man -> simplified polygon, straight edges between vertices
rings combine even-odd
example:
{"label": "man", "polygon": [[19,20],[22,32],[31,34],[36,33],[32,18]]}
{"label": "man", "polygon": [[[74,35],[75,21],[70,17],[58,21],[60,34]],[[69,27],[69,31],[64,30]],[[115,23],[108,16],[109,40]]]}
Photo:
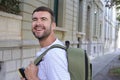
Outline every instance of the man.
{"label": "man", "polygon": [[[32,63],[30,63],[28,67],[25,70],[25,74],[27,78],[27,80],[70,80],[70,75],[68,71],[68,66],[66,52],[65,50],[58,48],[54,48],[50,50],[49,50],[47,54],[45,55],[43,59],[38,66],[36,66]],[[40,7],[39,7],[34,10],[32,14],[32,31],[34,35],[39,41],[41,48],[41,50],[36,54],[37,58],[39,56],[46,50],[51,46],[54,44],[58,44],[63,45],[63,43],[56,38],[55,35],[54,30],[56,26],[54,18],[54,14],[52,10],[46,7],[42,7],[44,6]],[[20,78],[23,80],[24,80],[24,78]]]}

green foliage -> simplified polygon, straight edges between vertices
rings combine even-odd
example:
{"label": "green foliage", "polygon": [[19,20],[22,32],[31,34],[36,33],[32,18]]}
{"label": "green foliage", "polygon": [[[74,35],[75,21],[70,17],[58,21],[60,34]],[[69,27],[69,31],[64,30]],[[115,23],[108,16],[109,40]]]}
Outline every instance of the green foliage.
{"label": "green foliage", "polygon": [[[120,0],[112,0],[112,2],[115,6],[116,4],[116,10],[119,11],[120,11]],[[119,22],[120,20],[120,13],[117,13],[117,18],[116,18]]]}
{"label": "green foliage", "polygon": [[120,76],[120,67],[116,67],[118,68],[113,68],[109,70],[109,74],[113,76]]}
{"label": "green foliage", "polygon": [[117,12],[117,18],[116,18],[120,23],[120,11],[119,13],[120,9],[120,5],[119,4],[116,8]]}
{"label": "green foliage", "polygon": [[120,5],[120,0],[113,0],[113,3],[115,3],[115,5]]}
{"label": "green foliage", "polygon": [[20,1],[18,0],[0,0],[0,11],[3,11],[14,14],[19,14],[20,12],[20,6],[19,8]]}

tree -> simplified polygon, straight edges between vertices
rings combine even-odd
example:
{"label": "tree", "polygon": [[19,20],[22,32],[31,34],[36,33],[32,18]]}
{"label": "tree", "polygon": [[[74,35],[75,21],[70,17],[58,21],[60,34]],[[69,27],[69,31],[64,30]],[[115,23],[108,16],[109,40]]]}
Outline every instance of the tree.
{"label": "tree", "polygon": [[114,5],[116,5],[117,14],[117,18],[116,18],[120,23],[120,0],[112,0],[112,2],[110,2]]}
{"label": "tree", "polygon": [[20,13],[20,6],[19,8],[20,1],[18,0],[0,0],[0,11],[4,11],[9,13],[18,14]]}
{"label": "tree", "polygon": [[113,3],[116,5],[120,5],[120,0],[112,0],[112,4]]}

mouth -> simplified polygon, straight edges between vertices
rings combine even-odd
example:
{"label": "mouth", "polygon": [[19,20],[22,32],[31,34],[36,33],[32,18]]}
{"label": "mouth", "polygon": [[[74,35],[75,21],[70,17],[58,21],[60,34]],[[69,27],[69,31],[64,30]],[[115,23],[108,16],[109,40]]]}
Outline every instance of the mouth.
{"label": "mouth", "polygon": [[38,37],[44,32],[44,28],[38,27],[34,27],[32,30],[33,34],[37,37]]}
{"label": "mouth", "polygon": [[44,29],[44,27],[35,27],[34,30],[37,31],[43,31]]}

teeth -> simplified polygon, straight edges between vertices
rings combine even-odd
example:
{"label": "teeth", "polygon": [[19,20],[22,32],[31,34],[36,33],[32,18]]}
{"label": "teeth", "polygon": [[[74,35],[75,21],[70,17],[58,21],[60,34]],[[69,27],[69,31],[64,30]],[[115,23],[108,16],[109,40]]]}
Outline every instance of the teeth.
{"label": "teeth", "polygon": [[35,29],[38,30],[43,30],[41,29]]}
{"label": "teeth", "polygon": [[42,30],[42,28],[36,28],[36,30]]}

